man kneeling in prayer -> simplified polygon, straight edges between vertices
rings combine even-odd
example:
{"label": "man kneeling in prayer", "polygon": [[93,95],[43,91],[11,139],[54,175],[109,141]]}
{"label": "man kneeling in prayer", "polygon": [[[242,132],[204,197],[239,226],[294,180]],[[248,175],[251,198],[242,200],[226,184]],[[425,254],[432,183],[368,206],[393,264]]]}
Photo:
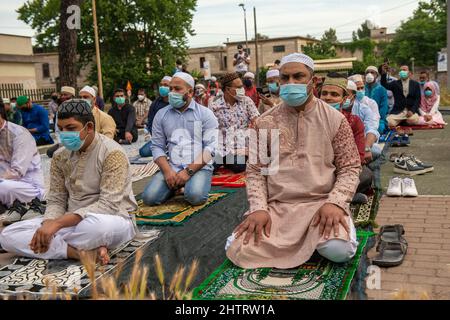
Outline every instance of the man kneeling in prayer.
{"label": "man kneeling in prayer", "polygon": [[95,122],[91,107],[85,100],[70,100],[63,103],[58,110],[58,122],[60,141],[64,147],[56,152],[52,160],[50,189],[47,199],[47,208],[44,217],[19,222],[3,230],[0,236],[0,245],[6,251],[22,256],[41,259],[80,259],[81,252],[86,251],[97,254],[98,261],[102,264],[107,264],[109,260],[108,250],[115,248],[135,237],[136,225],[129,213],[137,209],[137,204],[132,192],[128,158],[118,143],[95,132]]}
{"label": "man kneeling in prayer", "polygon": [[314,97],[313,92],[314,62],[309,56],[296,53],[283,58],[280,71],[281,85],[280,93],[283,103],[271,109],[257,120],[258,142],[251,145],[258,145],[264,141],[260,135],[266,134],[270,138],[274,130],[279,131],[279,150],[272,150],[270,139],[266,140],[268,150],[276,154],[269,165],[263,165],[259,156],[257,164],[247,163],[247,190],[250,208],[246,218],[235,230],[234,234],[227,241],[227,256],[237,266],[248,269],[259,268],[271,268],[288,269],[297,267],[308,261],[316,250],[324,257],[336,263],[348,262],[355,254],[357,249],[356,231],[350,213],[349,206],[358,185],[361,162],[351,129],[344,116],[324,102]]}

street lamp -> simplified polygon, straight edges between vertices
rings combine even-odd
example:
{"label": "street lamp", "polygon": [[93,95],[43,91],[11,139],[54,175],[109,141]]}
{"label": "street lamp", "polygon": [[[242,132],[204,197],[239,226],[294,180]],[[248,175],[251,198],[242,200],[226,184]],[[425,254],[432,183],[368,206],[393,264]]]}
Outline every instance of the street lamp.
{"label": "street lamp", "polygon": [[241,6],[244,12],[244,16],[245,30],[246,47],[246,51],[248,54],[248,38],[247,27],[246,14],[246,10],[245,5],[246,4],[243,3],[239,4],[239,6],[240,8]]}

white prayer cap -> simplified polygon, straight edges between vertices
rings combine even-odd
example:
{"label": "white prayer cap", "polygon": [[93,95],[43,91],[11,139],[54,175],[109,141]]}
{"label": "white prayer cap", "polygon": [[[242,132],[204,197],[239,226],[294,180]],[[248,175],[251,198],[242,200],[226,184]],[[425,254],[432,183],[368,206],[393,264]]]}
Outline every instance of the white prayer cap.
{"label": "white prayer cap", "polygon": [[373,71],[377,73],[378,75],[378,68],[374,66],[371,66],[367,67],[367,68],[365,72],[368,73],[369,71]]}
{"label": "white prayer cap", "polygon": [[214,76],[212,76],[210,80],[213,82],[217,82],[217,78]]}
{"label": "white prayer cap", "polygon": [[348,90],[357,91],[358,91],[357,88],[357,84],[356,86],[355,82],[351,81],[348,81],[347,88]]}
{"label": "white prayer cap", "polygon": [[172,79],[172,77],[168,76],[164,76],[162,80],[162,81],[166,81],[170,82]]}
{"label": "white prayer cap", "polygon": [[189,74],[184,72],[178,72],[172,77],[175,78],[179,78],[183,80],[190,86],[193,88],[195,87],[195,81],[193,77]]}
{"label": "white prayer cap", "polygon": [[285,64],[293,62],[300,63],[301,63],[314,70],[314,62],[312,58],[304,54],[300,53],[293,53],[282,58],[280,65],[280,68]]}
{"label": "white prayer cap", "polygon": [[194,87],[196,88],[200,88],[204,90],[206,90],[206,87],[202,84],[198,84]]}
{"label": "white prayer cap", "polygon": [[357,82],[364,82],[362,75],[356,74],[351,76],[347,79],[350,80],[356,83]]}
{"label": "white prayer cap", "polygon": [[255,75],[251,72],[246,72],[248,73],[245,73],[243,78],[248,78],[255,79]]}
{"label": "white prayer cap", "polygon": [[280,73],[278,69],[272,69],[274,70],[269,70],[266,75],[266,78],[269,78],[280,77]]}
{"label": "white prayer cap", "polygon": [[80,90],[80,95],[81,93],[81,92],[85,92],[89,93],[92,97],[96,97],[96,93],[95,89],[89,86],[86,86]]}
{"label": "white prayer cap", "polygon": [[2,99],[4,104],[10,104],[10,99],[8,98],[4,98]]}

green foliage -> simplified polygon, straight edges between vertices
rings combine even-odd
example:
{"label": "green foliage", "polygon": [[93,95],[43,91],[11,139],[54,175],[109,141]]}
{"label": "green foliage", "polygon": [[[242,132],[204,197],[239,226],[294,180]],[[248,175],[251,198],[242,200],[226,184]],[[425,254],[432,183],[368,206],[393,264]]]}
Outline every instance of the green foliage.
{"label": "green foliage", "polygon": [[369,38],[362,38],[364,39],[354,41],[349,43],[340,44],[340,45],[353,53],[358,49],[363,51],[363,61],[357,61],[353,63],[353,73],[363,74],[368,65],[373,65],[377,66],[383,63],[383,58],[375,55],[375,51],[377,44]]}
{"label": "green foliage", "polygon": [[303,48],[304,53],[308,55],[315,60],[328,59],[336,57],[335,45],[337,42],[337,37],[335,29],[330,28],[330,29],[326,31],[322,37],[320,43],[313,44],[309,43],[308,45]]}
{"label": "green foliage", "polygon": [[354,41],[371,38],[370,37],[371,33],[371,29],[376,28],[376,27],[372,25],[372,23],[368,20],[366,20],[361,26],[358,30],[353,32],[353,41]]}
{"label": "green foliage", "polygon": [[266,84],[266,75],[269,69],[268,67],[260,67],[259,72],[259,85],[260,87],[264,87]]}
{"label": "green foliage", "polygon": [[395,39],[387,46],[385,53],[390,59],[398,64],[408,64],[414,56],[417,66],[430,66],[436,64],[436,54],[442,48],[446,46],[446,33],[447,5],[445,0],[431,0],[431,3],[424,2],[420,2],[412,17],[402,23],[397,31]]}
{"label": "green foliage", "polygon": [[[177,59],[184,60],[187,52],[187,35],[194,35],[192,28],[192,20],[197,0],[169,0],[165,1],[153,0],[97,0],[97,15],[102,63],[103,78],[106,97],[111,96],[115,87],[124,87],[128,80],[132,82],[133,88],[148,87],[158,82],[166,74],[172,74]],[[59,10],[60,0],[28,0],[18,11],[20,20],[24,21],[40,34],[36,37],[37,45],[48,50],[57,48],[59,33]],[[81,8],[81,29],[78,34],[78,52],[80,56],[80,64],[85,65],[93,62],[95,56],[93,22],[91,1],[83,1]],[[95,64],[89,76],[89,81],[97,84],[97,72]]]}

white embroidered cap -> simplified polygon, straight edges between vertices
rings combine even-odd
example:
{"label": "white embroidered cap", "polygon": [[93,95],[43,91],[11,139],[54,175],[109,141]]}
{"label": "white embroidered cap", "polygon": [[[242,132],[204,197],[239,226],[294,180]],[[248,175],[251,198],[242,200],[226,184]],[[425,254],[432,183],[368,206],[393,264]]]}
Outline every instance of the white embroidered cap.
{"label": "white embroidered cap", "polygon": [[193,77],[189,74],[184,72],[178,72],[172,77],[175,78],[179,78],[183,80],[190,86],[193,88],[195,87],[195,81]]}
{"label": "white embroidered cap", "polygon": [[96,93],[95,89],[89,86],[86,86],[80,90],[80,95],[81,93],[81,92],[85,92],[89,93],[92,97],[96,97]]}
{"label": "white embroidered cap", "polygon": [[163,77],[162,81],[166,81],[170,82],[172,79],[172,77],[168,76],[164,76],[166,77]]}
{"label": "white embroidered cap", "polygon": [[312,58],[304,54],[300,53],[293,53],[282,58],[280,65],[280,68],[285,64],[294,62],[303,64],[314,70],[314,62]]}
{"label": "white embroidered cap", "polygon": [[266,75],[266,78],[269,78],[280,77],[280,73],[278,69],[273,69],[275,70],[269,70]]}

